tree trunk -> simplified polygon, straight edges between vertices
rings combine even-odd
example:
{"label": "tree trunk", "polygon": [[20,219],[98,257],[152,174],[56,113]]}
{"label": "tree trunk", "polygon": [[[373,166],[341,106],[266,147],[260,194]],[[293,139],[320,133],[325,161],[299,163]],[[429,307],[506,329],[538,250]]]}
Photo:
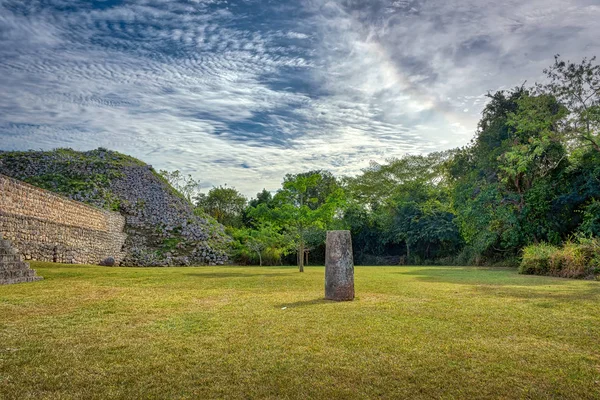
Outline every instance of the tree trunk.
{"label": "tree trunk", "polygon": [[298,253],[298,262],[299,272],[304,272],[304,244],[303,240],[300,240],[299,244]]}
{"label": "tree trunk", "polygon": [[407,253],[406,260],[407,264],[411,263],[410,262],[410,250],[408,241],[407,240],[405,241]]}
{"label": "tree trunk", "polygon": [[257,251],[257,253],[259,257],[259,266],[263,267],[262,266],[262,259],[261,252],[259,251]]}

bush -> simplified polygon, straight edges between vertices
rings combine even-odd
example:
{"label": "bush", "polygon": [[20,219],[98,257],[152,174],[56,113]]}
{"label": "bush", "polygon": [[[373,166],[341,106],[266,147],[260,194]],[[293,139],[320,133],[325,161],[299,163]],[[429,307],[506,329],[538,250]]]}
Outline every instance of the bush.
{"label": "bush", "polygon": [[561,248],[545,243],[531,245],[524,248],[522,260],[519,269],[519,273],[526,274],[547,275],[568,278],[593,278],[600,273],[600,238],[593,238],[580,237],[575,241],[568,240]]}
{"label": "bush", "polygon": [[456,257],[454,263],[457,265],[481,265],[483,260],[481,254],[475,247],[467,245],[468,246],[464,246],[460,253]]}
{"label": "bush", "polygon": [[600,275],[600,238],[596,237],[591,237],[579,236],[578,241],[579,245],[582,249],[587,258],[585,277],[591,277]]}
{"label": "bush", "polygon": [[587,275],[586,273],[588,260],[591,258],[584,246],[569,241],[564,244],[563,248],[558,250],[551,259],[552,268],[550,273],[554,276],[558,276],[568,278],[583,278]]}
{"label": "bush", "polygon": [[519,273],[524,274],[545,275],[549,275],[552,268],[551,261],[555,255],[560,250],[556,247],[546,243],[541,243],[527,246],[523,249],[523,255],[521,263],[519,267]]}

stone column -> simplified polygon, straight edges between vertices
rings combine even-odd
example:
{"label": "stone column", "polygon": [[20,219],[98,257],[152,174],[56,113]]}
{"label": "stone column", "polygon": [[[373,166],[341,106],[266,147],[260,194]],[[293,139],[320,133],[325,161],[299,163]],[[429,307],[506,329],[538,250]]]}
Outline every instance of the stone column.
{"label": "stone column", "polygon": [[325,298],[330,300],[341,301],[349,301],[354,299],[354,269],[352,247],[351,236],[350,231],[344,230],[339,231],[327,231],[326,248],[325,285]]}

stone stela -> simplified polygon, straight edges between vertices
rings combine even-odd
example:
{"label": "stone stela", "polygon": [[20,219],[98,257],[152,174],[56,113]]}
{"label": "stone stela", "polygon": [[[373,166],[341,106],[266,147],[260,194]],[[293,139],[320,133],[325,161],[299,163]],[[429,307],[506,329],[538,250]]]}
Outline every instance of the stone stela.
{"label": "stone stela", "polygon": [[354,270],[352,244],[350,231],[344,230],[339,231],[327,231],[326,248],[325,279],[325,298],[329,300],[342,301],[350,301],[354,299]]}

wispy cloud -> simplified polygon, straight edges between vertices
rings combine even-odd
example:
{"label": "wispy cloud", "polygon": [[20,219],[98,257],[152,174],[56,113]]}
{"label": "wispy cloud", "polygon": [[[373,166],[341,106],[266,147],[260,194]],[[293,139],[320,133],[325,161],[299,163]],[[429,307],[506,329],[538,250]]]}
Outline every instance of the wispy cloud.
{"label": "wispy cloud", "polygon": [[433,1],[346,1],[308,0],[301,2],[230,1],[204,0],[174,1],[0,0],[0,149],[44,149],[62,146],[84,149],[105,146],[139,157],[158,168],[177,169],[194,175],[206,186],[228,183],[248,194],[277,187],[285,173],[325,167],[339,174],[355,174],[370,161],[464,145],[473,134],[487,92],[520,84],[526,79],[535,81],[556,52],[573,59],[599,53],[600,7],[587,0],[551,0],[483,2],[473,0]]}

